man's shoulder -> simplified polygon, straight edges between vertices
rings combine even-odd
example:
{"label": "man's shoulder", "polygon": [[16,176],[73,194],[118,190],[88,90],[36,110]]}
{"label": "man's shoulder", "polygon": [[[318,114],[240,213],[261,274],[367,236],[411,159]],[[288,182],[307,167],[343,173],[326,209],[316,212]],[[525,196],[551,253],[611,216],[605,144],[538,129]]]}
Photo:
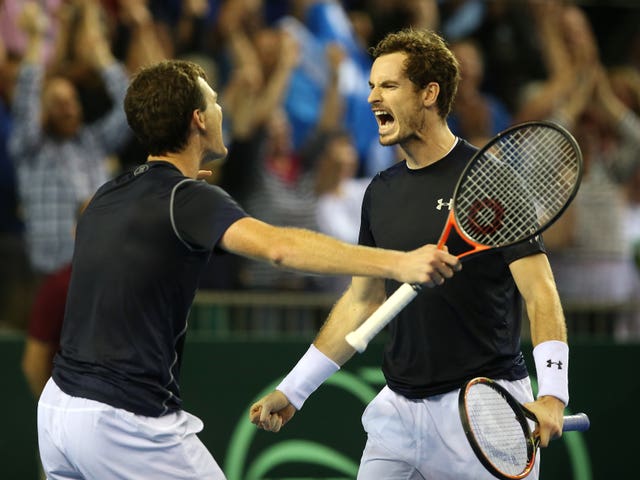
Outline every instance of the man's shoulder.
{"label": "man's shoulder", "polygon": [[459,137],[459,141],[452,153],[456,155],[463,156],[469,158],[471,158],[474,154],[480,150],[480,148],[470,143],[464,139]]}
{"label": "man's shoulder", "polygon": [[371,184],[381,181],[387,181],[396,177],[400,175],[406,171],[406,160],[400,160],[383,170],[378,172],[372,179]]}

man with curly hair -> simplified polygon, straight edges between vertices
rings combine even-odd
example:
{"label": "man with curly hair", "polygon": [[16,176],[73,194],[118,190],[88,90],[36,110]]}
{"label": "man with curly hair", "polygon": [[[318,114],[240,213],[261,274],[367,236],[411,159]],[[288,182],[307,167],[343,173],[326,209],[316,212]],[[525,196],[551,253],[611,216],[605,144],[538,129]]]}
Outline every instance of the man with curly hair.
{"label": "man with curly hair", "polygon": [[[479,463],[466,439],[458,415],[458,392],[465,381],[478,376],[493,377],[538,416],[541,446],[562,432],[563,411],[568,399],[566,328],[562,308],[541,238],[473,257],[466,261],[463,270],[446,283],[421,292],[389,325],[389,338],[384,351],[382,368],[387,384],[365,410],[362,421],[368,436],[357,479],[363,480],[398,479],[478,480],[495,478]],[[377,174],[370,184],[363,199],[359,244],[384,248],[411,248],[425,242],[437,243],[451,207],[451,197],[460,174],[477,148],[453,134],[446,123],[459,82],[458,62],[442,38],[432,31],[407,29],[387,35],[373,50],[374,62],[371,70],[369,102],[377,122],[380,143],[401,146],[406,159]],[[277,388],[250,407],[250,420],[264,430],[278,431],[301,407],[310,394],[356,352],[345,340],[346,334],[355,329],[400,286],[397,281],[354,277],[350,287],[337,303],[310,348]],[[538,400],[534,401],[528,372],[520,345],[523,299],[529,316],[539,384]],[[465,251],[460,238],[448,241],[452,253]],[[546,368],[548,358],[554,359],[553,367],[562,362],[563,368]],[[531,479],[539,476],[537,464]]]}

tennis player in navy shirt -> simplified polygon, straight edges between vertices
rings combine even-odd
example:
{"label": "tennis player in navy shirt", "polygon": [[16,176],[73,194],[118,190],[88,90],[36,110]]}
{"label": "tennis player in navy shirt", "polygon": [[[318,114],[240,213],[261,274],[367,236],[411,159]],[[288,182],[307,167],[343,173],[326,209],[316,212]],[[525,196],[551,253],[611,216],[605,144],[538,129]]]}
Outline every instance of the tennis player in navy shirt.
{"label": "tennis player in navy shirt", "polygon": [[351,274],[394,278],[399,282],[420,282],[432,287],[450,278],[459,267],[458,259],[430,244],[407,252],[350,245],[315,232],[271,226],[247,215],[225,191],[197,179],[211,173],[199,169],[204,162],[223,157],[228,153],[222,138],[222,114],[215,91],[207,84],[204,71],[194,63],[170,60],[141,69],[130,84],[124,106],[131,128],[149,151],[148,162],[102,186],[95,194],[78,223],[71,278],[59,352],[55,357],[52,378],[48,381],[38,404],[38,433],[41,458],[48,479],[155,479],[224,480],[223,472],[196,434],[204,427],[199,419],[183,410],[179,384],[188,313],[198,285],[198,279],[210,256],[224,251],[270,262],[274,266],[324,274]]}
{"label": "tennis player in navy shirt", "polygon": [[[458,391],[465,381],[479,375],[494,378],[538,416],[541,445],[546,447],[551,437],[562,435],[563,410],[568,401],[568,351],[565,322],[552,273],[540,238],[470,258],[459,273],[445,283],[423,291],[389,323],[389,336],[381,365],[387,384],[367,407],[361,420],[368,437],[358,471],[358,480],[404,479],[489,480],[494,478],[477,459],[467,441],[458,416]],[[378,123],[380,144],[401,146],[406,158],[375,176],[368,187],[363,200],[359,244],[384,248],[407,249],[423,243],[437,243],[451,207],[451,198],[459,176],[477,148],[452,134],[446,120],[454,100],[459,78],[458,62],[442,38],[432,31],[408,29],[389,34],[375,49],[369,84],[369,102]],[[310,394],[356,352],[344,339],[400,286],[395,280],[354,277],[348,290],[336,304],[312,345],[277,388],[250,407],[249,418],[260,428],[277,432],[301,407]],[[536,402],[520,346],[523,299],[529,316],[539,388]],[[465,252],[461,238],[448,241],[450,252]],[[538,478],[538,464],[529,478]]]}

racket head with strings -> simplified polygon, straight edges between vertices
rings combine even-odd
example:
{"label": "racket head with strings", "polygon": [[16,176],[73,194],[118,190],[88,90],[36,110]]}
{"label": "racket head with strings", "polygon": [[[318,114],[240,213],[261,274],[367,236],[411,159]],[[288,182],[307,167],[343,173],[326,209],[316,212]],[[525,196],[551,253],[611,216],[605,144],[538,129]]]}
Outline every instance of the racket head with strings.
{"label": "racket head with strings", "polygon": [[[509,128],[494,137],[472,157],[461,174],[454,191],[451,214],[453,226],[466,242],[471,246],[472,250],[459,254],[459,258],[493,248],[503,248],[535,237],[556,221],[567,208],[577,193],[581,181],[583,166],[582,154],[576,139],[565,129],[556,123],[545,121],[524,122]],[[439,246],[443,245],[450,226],[440,239]]]}
{"label": "racket head with strings", "polygon": [[[533,434],[531,429],[537,422],[535,415],[518,402],[508,391],[494,380],[484,377],[476,377],[466,382],[461,389],[459,395],[459,414],[465,434],[476,456],[489,472],[498,478],[508,480],[525,478],[534,468],[536,454],[539,444],[539,438]],[[587,431],[590,427],[589,417],[584,413],[577,413],[572,415],[564,416],[563,431]]]}
{"label": "racket head with strings", "polygon": [[524,478],[533,470],[538,442],[533,436],[526,411],[514,397],[499,384],[487,377],[478,377],[469,381],[461,388],[459,396],[459,412],[464,432],[472,449],[485,468],[498,478],[507,480]]}

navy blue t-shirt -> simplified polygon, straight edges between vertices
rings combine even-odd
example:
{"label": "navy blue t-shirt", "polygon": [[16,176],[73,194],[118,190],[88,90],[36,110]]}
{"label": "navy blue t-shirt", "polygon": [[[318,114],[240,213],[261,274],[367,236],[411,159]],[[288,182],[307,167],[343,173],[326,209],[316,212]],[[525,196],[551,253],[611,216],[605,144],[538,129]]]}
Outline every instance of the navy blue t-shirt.
{"label": "navy blue t-shirt", "polygon": [[[424,289],[389,325],[390,339],[384,350],[383,371],[390,389],[409,398],[421,398],[457,389],[467,379],[480,375],[500,379],[521,379],[528,375],[520,347],[522,316],[522,300],[509,269],[509,263],[520,258],[545,251],[541,241],[537,238],[511,247],[468,257],[463,264],[463,269],[440,286]],[[408,251],[428,243],[437,244],[447,219],[454,189],[461,172],[477,149],[461,139],[451,152],[441,160],[421,169],[410,170],[403,160],[375,176],[367,189],[363,202],[360,243],[364,245]],[[470,249],[454,231],[447,242],[450,253],[457,254]],[[386,291],[389,296],[400,286],[396,281],[386,280]]]}
{"label": "navy blue t-shirt", "polygon": [[176,167],[166,162],[149,162],[104,185],[98,190],[79,221],[60,350],[54,361],[53,378],[60,388],[69,395],[92,399],[145,416],[159,416],[181,408],[179,377],[188,313],[197,289],[199,278],[210,257],[220,239],[230,225],[247,215],[231,197],[218,187],[184,177]]}

